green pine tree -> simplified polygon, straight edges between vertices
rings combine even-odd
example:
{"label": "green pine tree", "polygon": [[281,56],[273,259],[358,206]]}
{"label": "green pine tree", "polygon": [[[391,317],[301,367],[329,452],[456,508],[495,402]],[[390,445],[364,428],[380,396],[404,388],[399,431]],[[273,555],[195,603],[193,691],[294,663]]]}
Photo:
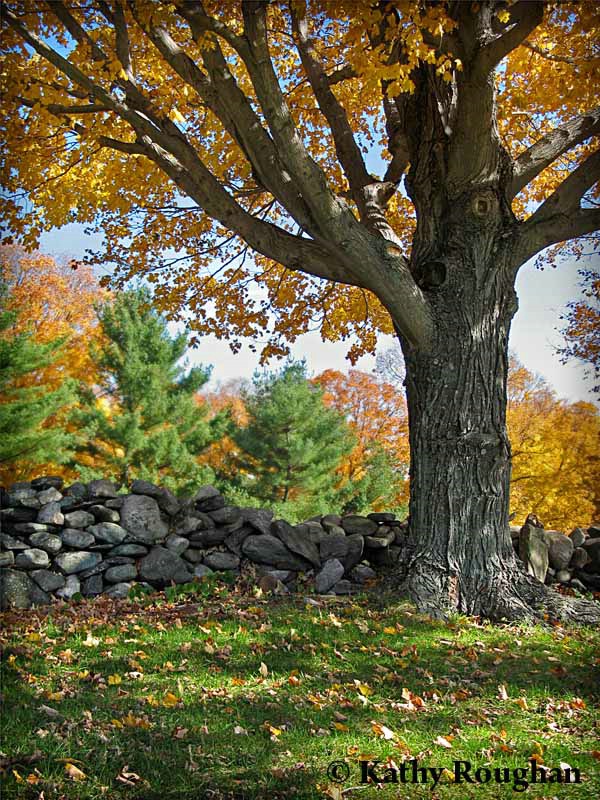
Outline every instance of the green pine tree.
{"label": "green pine tree", "polygon": [[307,380],[305,363],[290,363],[277,373],[256,374],[251,389],[242,394],[250,420],[248,425],[233,432],[233,439],[241,450],[240,463],[241,474],[246,475],[241,485],[259,501],[272,504],[306,501],[316,510],[325,502],[333,502],[335,495],[335,471],[344,455],[350,452],[354,445],[354,438],[342,415],[324,405],[322,398],[322,390]]}
{"label": "green pine tree", "polygon": [[9,290],[0,278],[0,480],[5,469],[14,474],[14,464],[24,464],[28,475],[36,466],[50,462],[63,463],[70,455],[73,438],[65,429],[59,419],[63,411],[74,399],[74,385],[66,379],[56,390],[49,391],[42,385],[35,385],[36,373],[51,364],[66,340],[62,339],[42,344],[36,343],[30,333],[16,333],[12,330],[16,314],[5,309]]}
{"label": "green pine tree", "polygon": [[112,303],[104,306],[99,315],[105,344],[92,354],[101,376],[99,387],[82,389],[82,404],[75,417],[81,429],[83,441],[79,449],[78,469],[83,480],[102,475],[126,484],[135,478],[145,479],[180,493],[189,491],[213,478],[212,471],[199,463],[198,457],[208,445],[224,434],[228,421],[227,415],[222,414],[209,421],[206,407],[199,404],[195,395],[209,378],[210,368],[196,367],[186,372],[180,362],[188,346],[187,334],[170,337],[165,319],[152,309],[152,297],[146,289],[121,293]]}

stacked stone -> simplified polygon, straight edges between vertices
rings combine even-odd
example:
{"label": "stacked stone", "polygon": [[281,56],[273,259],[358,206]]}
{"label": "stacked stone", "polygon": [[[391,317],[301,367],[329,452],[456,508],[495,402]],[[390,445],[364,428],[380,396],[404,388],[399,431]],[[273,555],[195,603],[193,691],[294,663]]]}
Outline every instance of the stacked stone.
{"label": "stacked stone", "polygon": [[522,528],[511,527],[514,548],[526,565],[529,572],[547,585],[562,584],[582,592],[593,591],[600,591],[600,526],[592,525],[586,530],[576,527],[569,535],[555,530],[545,530],[542,524],[534,515],[530,515]]}
{"label": "stacked stone", "polygon": [[26,608],[51,602],[53,597],[69,599],[77,595],[92,597],[103,594],[119,598],[126,597],[135,583],[154,588],[190,582],[212,572],[239,571],[247,561],[259,564],[268,585],[282,592],[292,589],[300,572],[313,579],[317,593],[349,594],[376,575],[373,568],[392,564],[400,558],[407,528],[390,513],[317,517],[295,526],[277,519],[266,509],[232,507],[214,487],[204,485],[191,499],[179,500],[170,491],[143,480],[132,481],[129,494],[119,494],[115,485],[107,479],[75,484],[64,488],[62,478],[46,477],[11,485],[8,491],[0,489],[0,607]]}

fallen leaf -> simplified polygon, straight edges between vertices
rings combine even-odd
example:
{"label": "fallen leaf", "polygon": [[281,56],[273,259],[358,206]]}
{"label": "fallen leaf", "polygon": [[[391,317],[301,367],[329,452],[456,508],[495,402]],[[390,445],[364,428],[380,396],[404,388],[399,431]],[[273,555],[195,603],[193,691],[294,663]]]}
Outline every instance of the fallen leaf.
{"label": "fallen leaf", "polygon": [[504,686],[503,684],[498,686],[498,695],[499,699],[504,700],[508,700],[508,694],[505,685]]}
{"label": "fallen leaf", "polygon": [[108,676],[108,685],[118,685],[122,683],[122,679],[120,675],[116,674],[113,674]]}
{"label": "fallen leaf", "polygon": [[247,730],[245,730],[242,726],[238,725],[237,724],[234,728],[234,734],[239,735],[247,735]]}
{"label": "fallen leaf", "polygon": [[449,749],[453,748],[452,747],[452,745],[450,741],[446,738],[442,736],[438,736],[434,741],[434,744],[436,744],[440,746]]}
{"label": "fallen leaf", "polygon": [[391,740],[395,738],[395,733],[390,729],[383,724],[372,721],[372,731],[377,735],[386,740]]}
{"label": "fallen leaf", "polygon": [[268,676],[268,672],[269,672],[267,665],[263,662],[261,662],[259,670],[260,674],[265,678]]}
{"label": "fallen leaf", "polygon": [[172,708],[176,706],[181,702],[181,698],[178,697],[171,692],[167,692],[164,697],[162,701],[162,705],[168,708]]}
{"label": "fallen leaf", "polygon": [[80,782],[86,780],[87,776],[85,773],[73,764],[69,762],[64,764],[64,769],[67,774],[73,781]]}

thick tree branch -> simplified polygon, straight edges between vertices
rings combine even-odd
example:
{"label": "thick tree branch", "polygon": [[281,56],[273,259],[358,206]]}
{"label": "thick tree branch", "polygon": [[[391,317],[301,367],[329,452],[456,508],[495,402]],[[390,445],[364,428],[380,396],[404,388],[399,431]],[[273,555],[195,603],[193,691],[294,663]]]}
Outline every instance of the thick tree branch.
{"label": "thick tree branch", "polygon": [[[296,220],[300,226],[314,237],[316,230],[306,206],[282,164],[271,139],[232,75],[219,45],[207,47],[201,51],[209,73],[208,77],[162,27],[150,26],[146,32],[163,57],[188,85],[195,90],[223,125],[232,138],[237,142],[253,169],[258,182],[276,198]],[[132,5],[133,14],[137,17]]]}
{"label": "thick tree branch", "polygon": [[514,163],[513,178],[508,190],[508,199],[510,200],[541,172],[555,160],[572,148],[600,132],[600,107],[587,113],[576,116],[563,125],[555,128],[548,133],[517,157]]}
{"label": "thick tree branch", "polygon": [[473,67],[473,73],[480,78],[485,78],[502,60],[506,56],[527,39],[527,38],[543,20],[545,3],[540,0],[521,0],[508,8],[510,17],[505,30],[502,34],[494,38],[478,50]]}
{"label": "thick tree branch", "polygon": [[117,56],[126,74],[129,81],[133,82],[134,80],[130,51],[129,37],[127,27],[124,11],[121,2],[116,2],[114,10],[114,24],[116,40],[116,50]]}
{"label": "thick tree branch", "polygon": [[87,45],[90,49],[94,61],[106,60],[106,56],[100,47],[94,41],[70,12],[61,0],[47,0],[46,4],[56,17],[65,27],[69,33],[78,43]]}
{"label": "thick tree branch", "polygon": [[580,208],[580,202],[588,190],[600,180],[600,150],[590,156],[565,179],[553,193],[521,227],[515,254],[515,270],[531,257],[546,247],[556,243],[580,237],[600,229],[600,208]]}
{"label": "thick tree branch", "polygon": [[359,148],[357,144],[345,110],[337,99],[331,88],[326,72],[321,63],[316,52],[313,41],[309,35],[308,24],[305,5],[300,15],[298,4],[292,4],[290,10],[292,21],[292,29],[301,61],[313,90],[321,111],[329,124],[333,136],[336,152],[349,184],[351,193],[358,205],[362,205],[361,190],[372,181]]}

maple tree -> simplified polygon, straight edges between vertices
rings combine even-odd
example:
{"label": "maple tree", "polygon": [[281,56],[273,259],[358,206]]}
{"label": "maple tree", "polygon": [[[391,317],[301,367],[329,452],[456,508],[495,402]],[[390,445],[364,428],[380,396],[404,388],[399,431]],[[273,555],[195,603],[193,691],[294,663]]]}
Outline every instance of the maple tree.
{"label": "maple tree", "polygon": [[82,265],[76,269],[40,252],[28,253],[21,246],[0,246],[0,267],[10,292],[7,308],[15,313],[12,329],[16,332],[29,331],[37,343],[45,343],[60,338],[64,339],[63,346],[50,363],[36,378],[52,389],[60,384],[66,376],[93,384],[95,377],[94,369],[90,354],[90,346],[98,342],[100,334],[95,306],[104,302],[107,293],[101,289],[90,266]]}
{"label": "maple tree", "polygon": [[[315,377],[314,382],[324,390],[323,401],[344,415],[356,438],[356,446],[343,460],[338,472],[343,484],[348,483],[355,486],[360,494],[366,494],[363,505],[371,510],[383,510],[405,506],[408,500],[408,472],[409,458],[408,435],[408,418],[404,395],[391,384],[358,370],[351,370],[346,374],[333,370],[327,370]],[[378,480],[362,493],[359,485],[370,477]]]}
{"label": "maple tree", "polygon": [[563,331],[565,342],[564,346],[559,349],[565,361],[572,358],[581,360],[588,367],[587,376],[594,381],[593,391],[600,394],[600,270],[598,268],[581,270],[582,285],[584,297],[580,300],[570,304],[566,316],[566,325]]}
{"label": "maple tree", "polygon": [[600,435],[600,415],[595,407],[588,403],[569,403],[559,400],[545,381],[528,370],[513,355],[509,369],[507,422],[512,451],[512,463],[510,507],[518,524],[523,523],[528,513],[535,511],[547,528],[563,529],[593,523],[600,498],[598,443]]}
{"label": "maple tree", "polygon": [[[596,607],[561,599],[524,574],[515,559],[508,532],[510,452],[505,423],[508,332],[517,306],[513,282],[521,265],[547,247],[593,235],[600,225],[600,211],[587,201],[597,197],[600,155],[593,144],[600,125],[596,91],[598,6],[594,3],[499,2],[341,2],[193,1],[158,5],[144,0],[41,4],[27,1],[2,3],[6,54],[3,125],[11,149],[3,155],[2,181],[17,198],[6,206],[5,224],[29,246],[43,229],[76,219],[104,229],[106,246],[102,258],[114,263],[117,282],[142,272],[157,285],[157,303],[175,317],[188,312],[196,331],[228,336],[237,348],[240,336],[268,333],[263,356],[285,353],[288,343],[316,323],[325,339],[356,337],[349,356],[373,349],[378,332],[397,332],[405,356],[411,451],[410,537],[413,546],[407,588],[420,607],[435,613],[448,608],[495,617],[528,616],[536,609],[587,620],[598,618]],[[35,212],[27,215],[17,196],[25,192]]]}

